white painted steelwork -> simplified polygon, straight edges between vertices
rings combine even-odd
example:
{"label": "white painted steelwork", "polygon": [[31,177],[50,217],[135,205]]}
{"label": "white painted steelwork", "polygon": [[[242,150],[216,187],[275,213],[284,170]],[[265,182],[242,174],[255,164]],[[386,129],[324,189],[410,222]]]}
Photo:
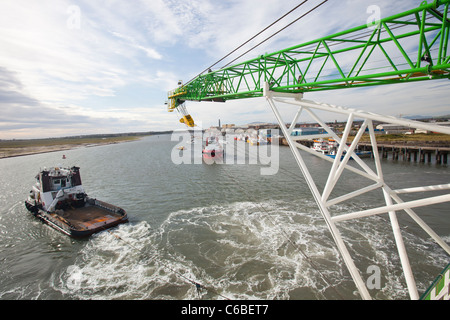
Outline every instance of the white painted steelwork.
{"label": "white painted steelwork", "polygon": [[[408,290],[411,299],[418,300],[419,296],[414,277],[401,233],[396,211],[403,210],[433,239],[450,255],[450,248],[411,208],[450,201],[450,194],[424,198],[419,200],[404,202],[398,194],[414,192],[450,190],[450,184],[393,190],[386,184],[383,174],[374,131],[373,121],[379,121],[446,134],[450,134],[450,128],[431,124],[397,118],[343,107],[303,100],[303,94],[278,93],[269,90],[269,84],[265,82],[264,95],[274,113],[282,132],[309,187],[342,257],[362,298],[372,299],[358,269],[355,264],[339,231],[337,223],[347,220],[360,218],[378,214],[388,213]],[[291,134],[303,111],[308,114],[326,131],[320,136],[328,136],[336,140],[339,145],[334,159],[313,150],[297,142]],[[329,208],[338,203],[348,200],[381,188],[386,202],[377,208],[335,216],[331,216]],[[333,163],[321,194],[299,151],[300,149],[323,159]],[[373,181],[371,185],[335,198],[329,199],[345,169]],[[317,115],[316,110],[348,115],[346,126],[341,138]],[[366,129],[369,131],[376,171],[372,170],[354,151]],[[280,103],[293,105],[299,107],[288,129],[277,106]],[[355,118],[362,119],[363,123],[350,145],[346,144]],[[353,159],[359,167],[348,165],[349,159]],[[311,139],[315,136],[307,136]]]}

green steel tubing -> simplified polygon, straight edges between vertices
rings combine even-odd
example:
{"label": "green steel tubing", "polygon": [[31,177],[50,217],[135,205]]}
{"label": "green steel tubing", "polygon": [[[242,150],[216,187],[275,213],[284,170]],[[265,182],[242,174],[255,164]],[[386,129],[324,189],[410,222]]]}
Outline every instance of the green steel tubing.
{"label": "green steel tubing", "polygon": [[[269,81],[272,91],[298,93],[411,82],[450,78],[450,58],[447,54],[450,30],[448,15],[450,0],[436,0],[429,4],[425,1],[417,8],[380,20],[376,28],[365,25],[357,27],[269,54],[263,55],[253,59],[201,75],[169,93],[170,103],[172,110],[186,101],[224,101],[232,99],[242,99],[262,96],[263,84]],[[435,10],[443,7],[443,14]],[[388,71],[379,72],[382,68]]]}

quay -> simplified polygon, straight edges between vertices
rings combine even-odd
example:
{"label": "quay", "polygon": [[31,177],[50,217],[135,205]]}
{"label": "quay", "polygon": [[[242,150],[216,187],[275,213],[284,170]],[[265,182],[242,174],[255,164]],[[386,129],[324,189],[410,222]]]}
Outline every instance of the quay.
{"label": "quay", "polygon": [[[448,155],[450,152],[450,146],[421,146],[407,145],[385,144],[377,144],[379,154],[382,158],[396,160],[411,161],[425,163],[432,163],[434,158],[435,164],[448,164]],[[372,145],[368,142],[360,142],[357,147],[357,151],[372,151]]]}
{"label": "quay", "polygon": [[[411,162],[412,161],[422,163],[432,163],[445,165],[448,163],[450,151],[450,147],[447,143],[441,146],[424,146],[404,144],[405,145],[395,144],[387,144],[377,143],[378,151],[381,157],[386,159],[399,160]],[[360,142],[355,150],[360,151],[373,151],[372,146],[370,142]],[[298,142],[308,147],[312,147],[313,141],[307,140],[303,140]],[[289,145],[284,137],[280,139],[280,145]]]}

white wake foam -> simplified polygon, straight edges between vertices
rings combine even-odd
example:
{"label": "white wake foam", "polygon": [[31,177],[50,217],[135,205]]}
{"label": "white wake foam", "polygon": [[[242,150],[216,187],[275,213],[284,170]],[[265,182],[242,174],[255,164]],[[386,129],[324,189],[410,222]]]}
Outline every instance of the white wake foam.
{"label": "white wake foam", "polygon": [[[239,202],[223,206],[218,205],[174,212],[157,228],[151,228],[146,221],[122,225],[111,233],[105,232],[93,237],[82,250],[74,265],[68,267],[54,282],[54,287],[68,296],[81,299],[220,299],[224,296],[233,299],[358,299],[355,288],[326,227],[312,202],[291,203],[269,200],[261,203]],[[381,288],[372,292],[375,297],[382,299],[406,299],[404,290],[398,290],[402,280],[395,256],[394,241],[383,234],[389,229],[381,218],[375,217],[362,223],[344,225],[342,233],[362,270],[362,277],[367,279],[366,268],[371,265],[380,266],[383,279]],[[413,250],[426,252],[431,248],[428,243],[419,243]],[[445,259],[442,254],[436,252],[434,263],[439,264]],[[198,292],[191,281],[202,284],[208,289]],[[406,232],[406,236],[413,244],[415,236]]]}

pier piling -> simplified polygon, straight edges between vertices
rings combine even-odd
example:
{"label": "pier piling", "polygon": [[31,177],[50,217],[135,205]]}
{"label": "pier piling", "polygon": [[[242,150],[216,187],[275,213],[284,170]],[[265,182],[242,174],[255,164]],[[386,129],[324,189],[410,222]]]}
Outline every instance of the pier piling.
{"label": "pier piling", "polygon": [[[413,162],[411,161],[422,163],[432,163],[433,158],[432,156],[434,153],[434,159],[436,164],[442,165],[446,165],[448,162],[448,154],[450,151],[450,147],[433,147],[397,145],[378,144],[378,150],[380,155],[385,159],[399,160],[400,159],[404,161]],[[372,145],[369,143],[359,143],[357,149],[359,150],[372,151]]]}

